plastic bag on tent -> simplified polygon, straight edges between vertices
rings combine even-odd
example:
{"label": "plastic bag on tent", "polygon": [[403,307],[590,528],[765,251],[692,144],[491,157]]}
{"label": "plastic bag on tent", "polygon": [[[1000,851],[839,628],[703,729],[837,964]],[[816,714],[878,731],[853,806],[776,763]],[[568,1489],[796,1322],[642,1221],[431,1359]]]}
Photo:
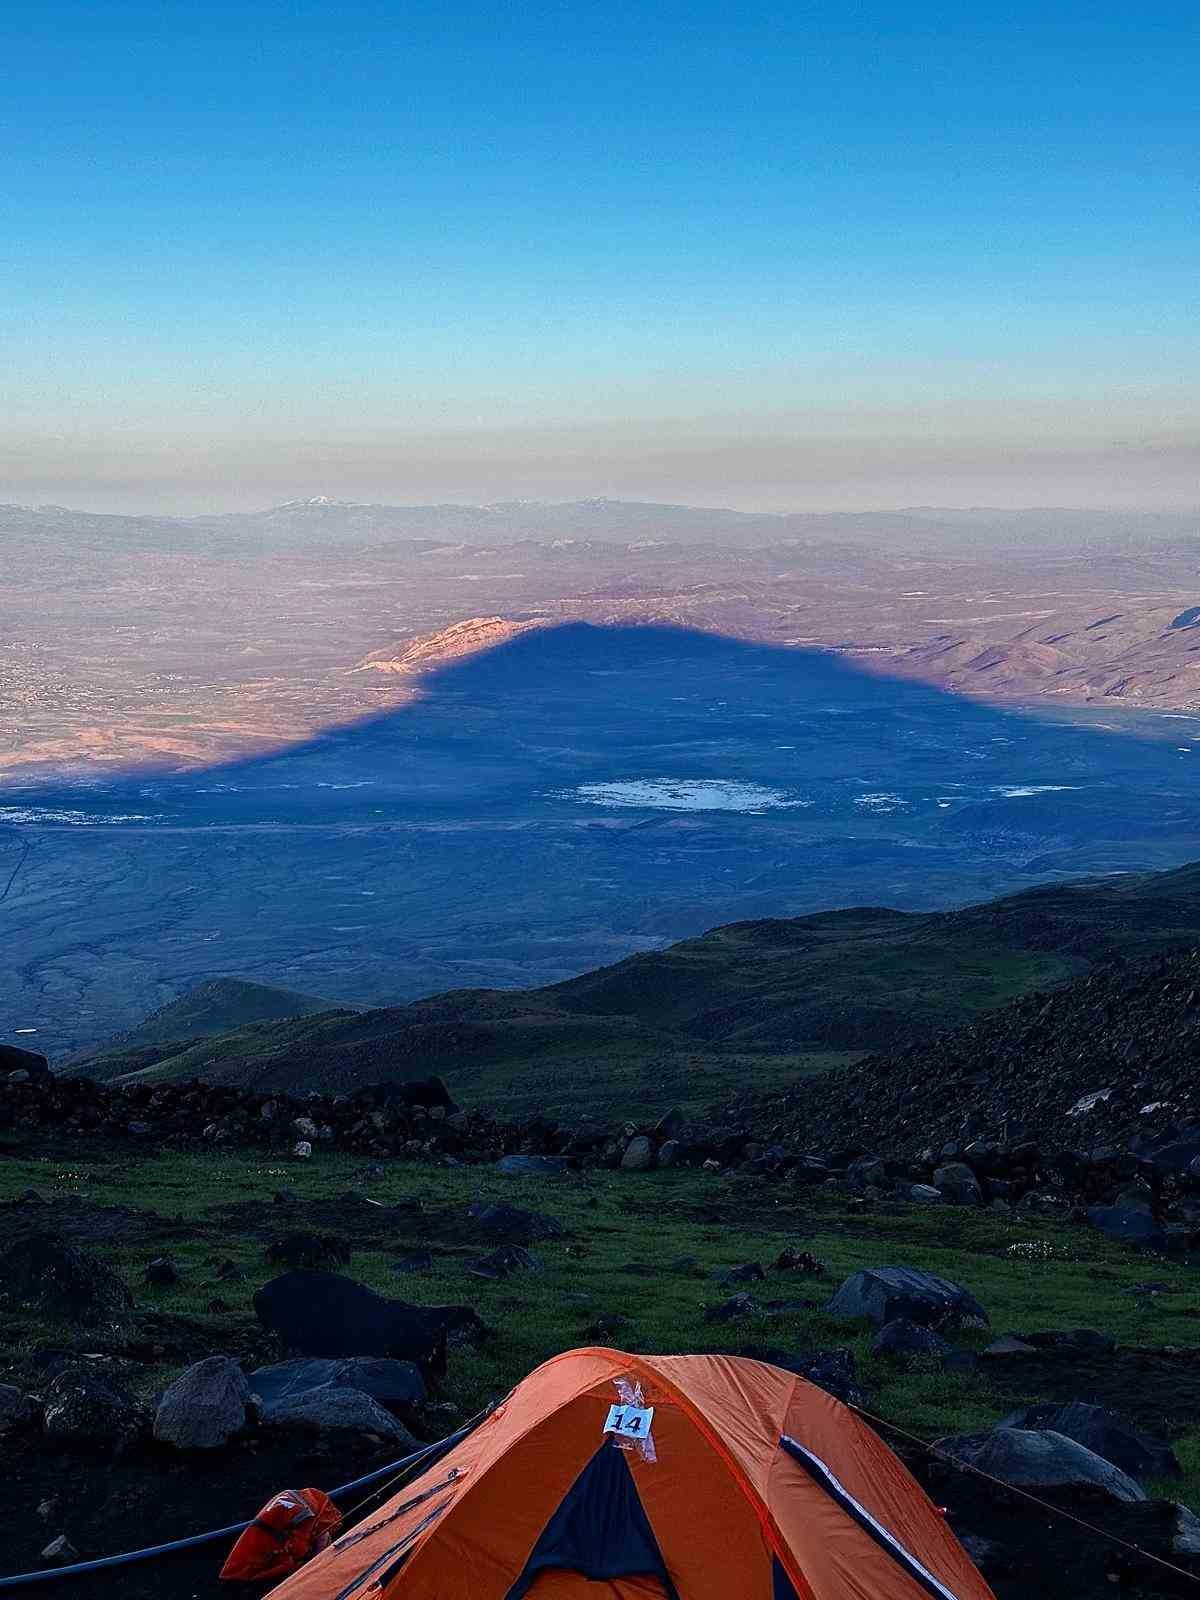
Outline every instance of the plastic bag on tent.
{"label": "plastic bag on tent", "polygon": [[624,1377],[613,1380],[619,1397],[618,1403],[610,1407],[604,1431],[611,1434],[617,1448],[638,1453],[647,1463],[654,1463],[657,1458],[652,1432],[654,1408],[646,1405],[641,1383]]}

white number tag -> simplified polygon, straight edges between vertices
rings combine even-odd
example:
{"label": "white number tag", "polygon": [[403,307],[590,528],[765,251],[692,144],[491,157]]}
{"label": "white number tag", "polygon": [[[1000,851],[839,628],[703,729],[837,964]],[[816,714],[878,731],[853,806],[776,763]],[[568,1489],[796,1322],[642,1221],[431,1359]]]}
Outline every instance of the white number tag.
{"label": "white number tag", "polygon": [[634,1439],[644,1439],[650,1436],[654,1413],[654,1407],[640,1407],[624,1404],[610,1405],[603,1433],[613,1433],[623,1438]]}

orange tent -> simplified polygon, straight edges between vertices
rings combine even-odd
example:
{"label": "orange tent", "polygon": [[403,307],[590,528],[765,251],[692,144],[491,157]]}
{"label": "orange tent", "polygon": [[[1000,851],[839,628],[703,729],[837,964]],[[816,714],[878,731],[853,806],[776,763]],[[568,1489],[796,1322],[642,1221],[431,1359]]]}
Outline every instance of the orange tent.
{"label": "orange tent", "polygon": [[636,1356],[598,1347],[559,1354],[531,1373],[479,1427],[417,1480],[272,1591],[272,1600],[598,1600],[991,1600],[993,1595],[934,1506],[895,1455],[855,1413],[814,1385],[767,1364],[724,1356]]}

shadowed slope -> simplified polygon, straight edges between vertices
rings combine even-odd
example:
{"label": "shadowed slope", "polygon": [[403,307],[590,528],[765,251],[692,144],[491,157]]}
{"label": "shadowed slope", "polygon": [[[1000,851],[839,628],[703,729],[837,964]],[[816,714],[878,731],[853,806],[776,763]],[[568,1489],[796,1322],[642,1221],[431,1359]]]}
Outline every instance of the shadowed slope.
{"label": "shadowed slope", "polygon": [[[915,914],[868,908],[795,919],[742,923],[545,988],[525,991],[456,991],[398,1007],[354,1015],[338,1012],[255,1026],[176,1049],[166,1044],[142,1078],[189,1077],[282,1089],[327,1088],[439,1072],[459,1100],[509,1111],[606,1114],[655,1109],[673,1098],[698,1109],[739,1088],[769,1088],[853,1051],[922,1043],[1028,992],[1061,983],[1097,964],[1200,944],[1200,866],[1177,871],[1041,888],[956,912]],[[84,1066],[91,1075],[112,1078],[130,1070],[126,1057],[99,1055]]]}

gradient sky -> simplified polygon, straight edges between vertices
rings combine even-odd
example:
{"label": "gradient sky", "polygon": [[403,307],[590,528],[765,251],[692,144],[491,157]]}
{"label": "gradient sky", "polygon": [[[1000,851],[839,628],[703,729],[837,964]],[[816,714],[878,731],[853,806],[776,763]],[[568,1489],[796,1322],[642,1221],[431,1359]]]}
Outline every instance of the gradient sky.
{"label": "gradient sky", "polygon": [[607,495],[784,508],[981,503],[1164,506],[1200,505],[1199,7],[1195,4],[958,0],[952,3],[642,3],[319,0],[10,0],[0,21],[0,499],[136,510],[228,509],[310,494],[399,501]]}

